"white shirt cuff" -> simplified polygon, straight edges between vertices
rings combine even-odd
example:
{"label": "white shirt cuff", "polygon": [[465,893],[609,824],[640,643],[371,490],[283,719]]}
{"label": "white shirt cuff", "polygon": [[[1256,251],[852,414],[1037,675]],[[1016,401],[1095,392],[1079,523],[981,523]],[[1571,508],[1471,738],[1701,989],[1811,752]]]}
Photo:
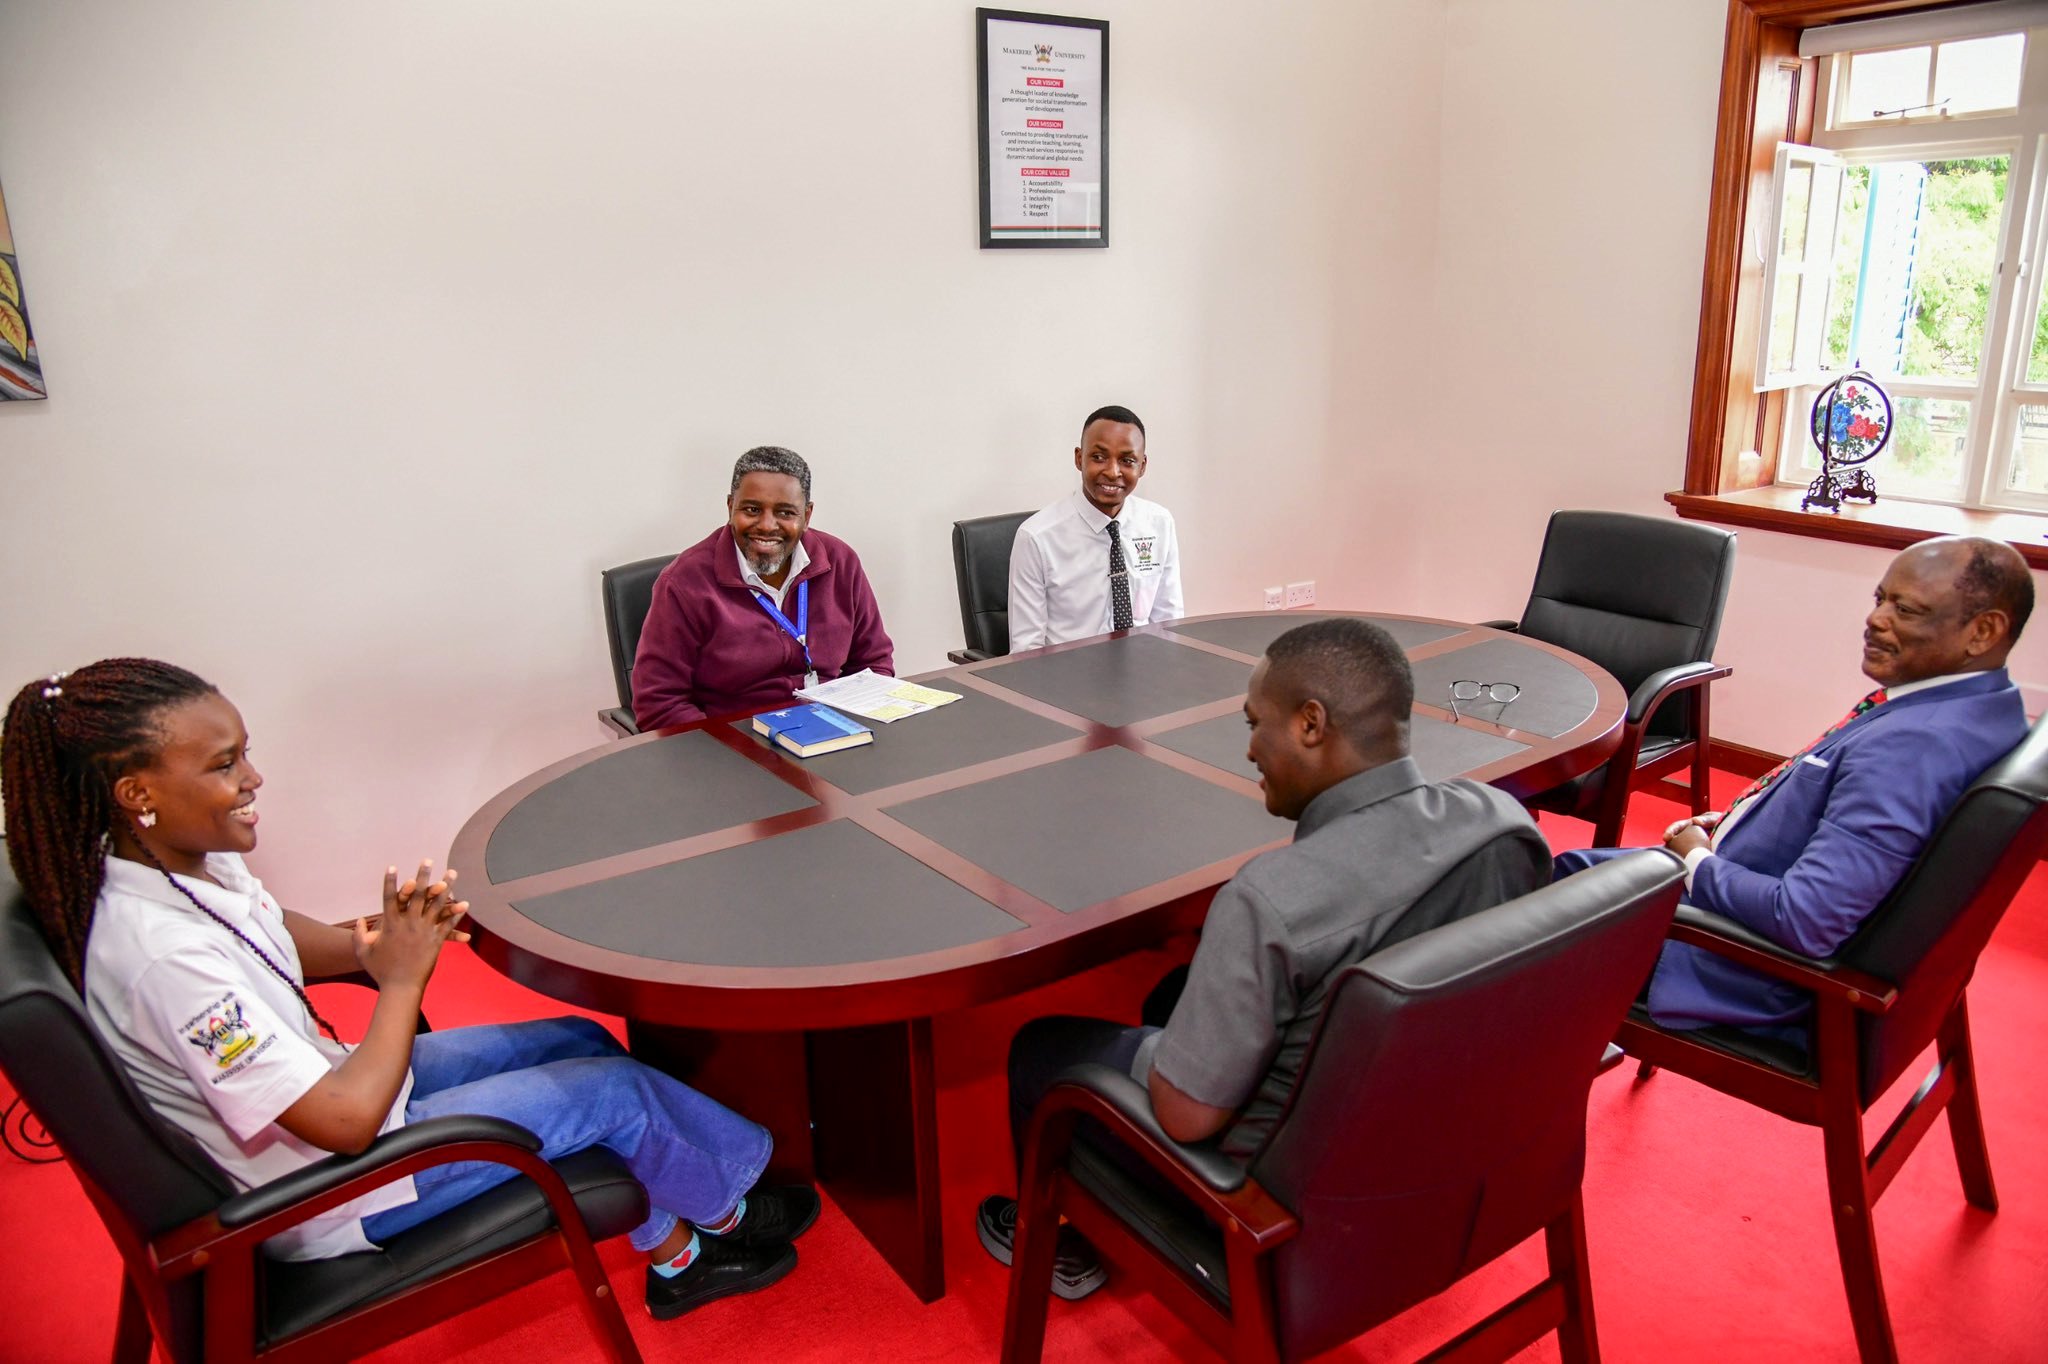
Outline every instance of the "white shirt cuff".
{"label": "white shirt cuff", "polygon": [[1702,847],[1693,849],[1684,858],[1685,871],[1684,878],[1686,890],[1689,896],[1693,888],[1694,876],[1700,864],[1715,855],[1711,849]]}

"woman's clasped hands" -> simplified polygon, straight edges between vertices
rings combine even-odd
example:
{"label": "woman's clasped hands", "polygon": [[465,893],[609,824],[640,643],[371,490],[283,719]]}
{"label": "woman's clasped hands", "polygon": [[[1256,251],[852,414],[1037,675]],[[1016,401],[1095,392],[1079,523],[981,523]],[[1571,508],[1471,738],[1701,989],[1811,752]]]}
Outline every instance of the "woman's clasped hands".
{"label": "woman's clasped hands", "polygon": [[452,886],[458,874],[450,868],[440,880],[433,879],[431,859],[423,859],[415,876],[400,884],[396,866],[387,868],[384,878],[382,913],[375,918],[357,918],[352,935],[357,962],[383,988],[406,983],[423,988],[432,973],[444,941],[468,942],[470,935],[458,928],[468,902],[457,899]]}

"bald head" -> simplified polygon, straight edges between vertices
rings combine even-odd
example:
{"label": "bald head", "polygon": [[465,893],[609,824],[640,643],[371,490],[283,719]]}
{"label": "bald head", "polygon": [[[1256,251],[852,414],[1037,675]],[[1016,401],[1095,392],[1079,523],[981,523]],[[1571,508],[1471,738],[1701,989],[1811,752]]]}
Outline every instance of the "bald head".
{"label": "bald head", "polygon": [[1955,546],[1963,560],[1956,582],[1964,610],[1972,614],[1994,609],[2004,611],[2009,621],[2008,643],[2018,640],[2033,608],[2034,588],[2030,571],[2021,554],[2009,543],[1982,537],[1949,537],[1928,544]]}
{"label": "bald head", "polygon": [[2024,560],[2010,544],[1982,537],[1942,537],[1917,544],[1895,557],[1877,588],[1874,608],[1865,621],[1863,667],[1866,676],[1890,687],[1935,676],[2002,667],[2033,606],[2033,583]]}

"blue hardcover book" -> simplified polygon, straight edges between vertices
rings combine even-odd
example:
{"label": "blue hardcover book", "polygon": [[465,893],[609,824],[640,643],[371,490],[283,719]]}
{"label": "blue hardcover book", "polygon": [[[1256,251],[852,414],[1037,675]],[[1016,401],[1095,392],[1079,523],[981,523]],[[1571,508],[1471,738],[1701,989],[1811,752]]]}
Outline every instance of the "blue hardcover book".
{"label": "blue hardcover book", "polygon": [[756,731],[802,759],[873,743],[873,734],[869,729],[823,705],[807,704],[754,716],[753,726]]}

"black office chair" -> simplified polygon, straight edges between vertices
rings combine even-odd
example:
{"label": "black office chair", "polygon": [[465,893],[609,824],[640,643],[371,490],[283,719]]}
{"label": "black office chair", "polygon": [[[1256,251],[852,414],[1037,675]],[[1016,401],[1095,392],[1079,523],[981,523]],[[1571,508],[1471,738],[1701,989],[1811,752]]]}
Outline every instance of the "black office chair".
{"label": "black office chair", "polygon": [[[1641,851],[1380,950],[1346,972],[1332,992],[1290,1106],[1247,1170],[1209,1146],[1181,1146],[1160,1129],[1145,1091],[1126,1074],[1095,1064],[1070,1070],[1035,1111],[1028,1142],[1002,1356],[1013,1363],[1040,1356],[1059,1217],[1066,1216],[1108,1257],[1233,1360],[1296,1360],[1331,1348],[1438,1293],[1540,1230],[1548,1248],[1547,1278],[1431,1356],[1506,1358],[1554,1328],[1566,1361],[1598,1360],[1580,1193],[1588,1092],[1615,1026],[1655,959],[1682,886],[1682,867],[1663,851]],[[1092,1118],[1179,1192],[1175,1197],[1140,1182],[1074,1135],[1080,1118]]]}
{"label": "black office chair", "polygon": [[1009,653],[1008,610],[1008,570],[1017,530],[1032,513],[1022,512],[969,519],[953,523],[952,547],[966,649],[950,651],[947,658],[958,665]]}
{"label": "black office chair", "polygon": [[[646,1192],[615,1157],[598,1147],[551,1164],[540,1159],[538,1138],[518,1125],[487,1117],[440,1117],[385,1134],[358,1156],[334,1156],[255,1189],[240,1192],[193,1140],[157,1117],[101,1041],[72,985],[56,963],[13,877],[0,865],[0,1068],[71,1164],[122,1255],[125,1269],[114,1356],[116,1364],[144,1364],[155,1344],[171,1364],[351,1359],[565,1268],[575,1272],[586,1317],[608,1358],[633,1364],[641,1359],[591,1241],[629,1231],[647,1216]],[[272,1261],[260,1254],[260,1241],[380,1185],[432,1166],[468,1159],[509,1164],[525,1174],[397,1237],[380,1250],[317,1261]]]}
{"label": "black office chair", "polygon": [[618,707],[599,710],[599,721],[622,737],[640,733],[633,712],[631,677],[643,624],[650,608],[654,582],[676,556],[670,555],[643,559],[604,570],[601,574],[601,589],[609,650],[619,702]]}
{"label": "black office chair", "polygon": [[1692,522],[1614,512],[1557,511],[1549,522],[1532,591],[1520,621],[1485,622],[1583,655],[1613,674],[1630,696],[1623,739],[1608,764],[1529,800],[1531,807],[1591,820],[1595,825],[1593,847],[1618,846],[1632,786],[1689,766],[1693,813],[1709,809],[1709,687],[1733,671],[1712,661],[1735,561],[1735,533]]}
{"label": "black office chair", "polygon": [[[1810,1047],[1786,1044],[1728,1026],[1673,1032],[1657,1026],[1640,1006],[1632,1010],[1615,1039],[1649,1071],[1663,1067],[1804,1125],[1820,1127],[1841,1268],[1862,1360],[1893,1361],[1896,1354],[1880,1273],[1872,1215],[1874,1205],[1944,1108],[1966,1200],[1987,1212],[1998,1208],[1980,1111],[1964,994],[1980,954],[2021,883],[2048,848],[2048,720],[1966,791],[1912,868],[1851,939],[1830,959],[1803,958],[1719,915],[1689,906],[1680,909],[1670,936],[1814,993],[1817,1000]],[[1933,1067],[1911,1100],[1866,1155],[1863,1140],[1863,1115],[1931,1044],[1936,1050]]]}

